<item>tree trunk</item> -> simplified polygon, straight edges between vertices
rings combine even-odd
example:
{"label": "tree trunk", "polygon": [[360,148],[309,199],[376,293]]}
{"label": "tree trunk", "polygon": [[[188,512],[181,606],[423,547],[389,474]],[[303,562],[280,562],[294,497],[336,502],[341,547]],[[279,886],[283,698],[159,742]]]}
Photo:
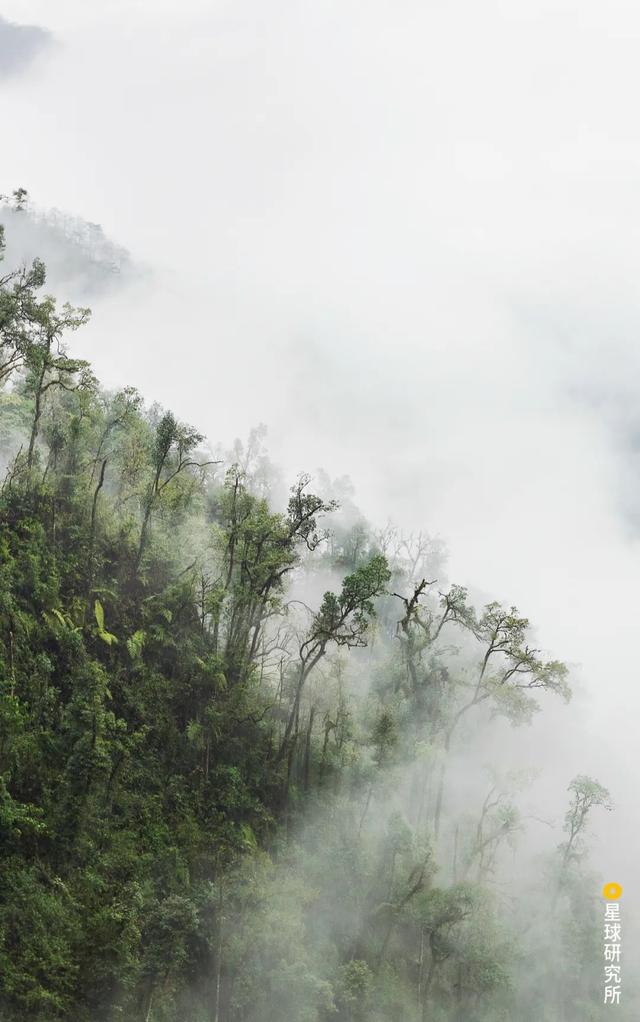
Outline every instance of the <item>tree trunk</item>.
{"label": "tree trunk", "polygon": [[145,1014],[145,1022],[150,1022],[152,1008],[154,989],[152,986],[149,991],[148,999],[147,1004],[147,1008]]}
{"label": "tree trunk", "polygon": [[41,413],[42,390],[46,368],[46,360],[37,382],[37,387],[34,398],[34,416],[30,436],[27,459],[27,465],[30,470],[32,468],[36,441],[39,430],[39,425]]}
{"label": "tree trunk", "polygon": [[439,771],[435,810],[434,813],[434,835],[437,841],[439,836],[443,801],[445,779],[446,767],[446,762],[443,758]]}
{"label": "tree trunk", "polygon": [[90,523],[89,550],[88,561],[87,601],[89,599],[93,580],[93,560],[94,554],[95,534],[97,507],[99,495],[104,483],[105,474],[107,462],[107,457],[102,462],[99,481],[94,492]]}
{"label": "tree trunk", "polygon": [[306,734],[303,785],[305,794],[308,794],[310,787],[310,771],[311,749],[311,740],[314,720],[316,709],[314,705],[310,711],[309,720]]}
{"label": "tree trunk", "polygon": [[422,1007],[422,1022],[427,1022],[428,1018],[428,1005],[430,992],[432,983],[435,973],[435,961],[432,955],[424,986],[424,993]]}
{"label": "tree trunk", "polygon": [[422,1006],[423,984],[424,956],[424,926],[421,926],[420,935],[420,947],[418,967],[417,990],[417,1001],[418,1013],[421,1013]]}
{"label": "tree trunk", "polygon": [[220,1022],[221,983],[222,965],[223,939],[223,917],[222,913],[223,905],[223,899],[222,886],[220,886],[218,905],[218,938],[216,960],[215,999],[214,1022]]}

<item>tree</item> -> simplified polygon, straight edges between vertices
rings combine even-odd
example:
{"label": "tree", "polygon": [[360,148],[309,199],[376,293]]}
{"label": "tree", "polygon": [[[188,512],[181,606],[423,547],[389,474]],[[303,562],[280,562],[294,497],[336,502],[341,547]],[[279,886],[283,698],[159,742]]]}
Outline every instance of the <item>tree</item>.
{"label": "tree", "polygon": [[596,781],[585,775],[578,775],[571,782],[568,788],[571,797],[569,807],[565,816],[564,830],[567,834],[567,840],[560,847],[562,858],[562,871],[566,870],[572,863],[578,860],[583,852],[584,842],[584,834],[587,827],[589,815],[594,807],[600,806],[609,811],[613,809],[609,792]]}
{"label": "tree", "polygon": [[234,464],[228,471],[219,507],[220,513],[217,547],[222,557],[221,573],[211,587],[208,604],[214,629],[216,647],[222,622],[226,627],[224,654],[231,684],[246,679],[254,664],[264,637],[265,624],[281,609],[281,596],[288,576],[299,563],[301,550],[314,551],[327,535],[319,529],[319,519],[335,510],[336,502],[325,500],[309,491],[310,476],[302,475],[291,489],[286,514],[272,513],[265,498],[259,498],[249,491],[244,473]]}
{"label": "tree", "polygon": [[32,469],[45,396],[52,388],[70,391],[92,388],[96,383],[86,361],[69,357],[62,337],[68,331],[74,331],[87,322],[89,317],[89,309],[75,309],[66,303],[61,314],[57,312],[54,299],[48,297],[37,304],[34,314],[33,330],[24,354],[24,364],[26,373],[24,388],[33,401],[33,414],[27,454],[27,468]]}
{"label": "tree", "polygon": [[[468,619],[465,623],[483,647],[475,679],[467,688],[467,699],[453,712],[444,732],[444,757],[449,753],[452,739],[460,723],[468,712],[487,702],[493,703],[493,713],[504,715],[514,724],[527,723],[539,706],[531,693],[537,691],[548,691],[559,695],[568,701],[571,695],[567,679],[568,670],[565,664],[555,659],[546,660],[539,651],[528,644],[527,637],[530,626],[528,619],[521,617],[515,607],[508,609],[496,601],[486,606],[479,620]],[[444,789],[445,763],[443,758],[438,787],[434,820],[435,833],[439,832]]]}
{"label": "tree", "polygon": [[135,569],[139,570],[153,513],[169,490],[170,485],[175,482],[181,474],[193,469],[202,470],[214,461],[199,462],[192,457],[193,451],[203,442],[204,436],[190,427],[177,421],[171,412],[167,412],[161,418],[156,429],[151,454],[152,475],[146,489],[142,504],[142,521],[137,551],[135,559]]}
{"label": "tree", "polygon": [[471,842],[466,854],[466,860],[464,864],[464,872],[465,878],[475,865],[477,869],[477,881],[484,881],[493,870],[498,849],[504,841],[512,841],[515,834],[523,827],[519,812],[509,797],[511,792],[494,783],[490,788],[484,800]]}
{"label": "tree", "polygon": [[329,591],[325,593],[319,609],[313,618],[310,629],[299,647],[297,673],[294,685],[294,696],[278,755],[279,760],[288,748],[292,734],[298,722],[302,694],[307,678],[326,653],[329,644],[351,648],[365,646],[367,633],[372,619],[375,615],[374,600],[382,594],[391,576],[386,559],[383,555],[377,555],[343,580],[339,596]]}
{"label": "tree", "polygon": [[[35,292],[42,287],[45,281],[45,266],[40,260],[34,260],[29,268],[24,267],[10,272],[0,277],[0,387],[4,384],[24,366],[26,356],[35,339],[38,320],[39,305]],[[0,224],[0,260],[4,258],[5,242],[4,227]]]}

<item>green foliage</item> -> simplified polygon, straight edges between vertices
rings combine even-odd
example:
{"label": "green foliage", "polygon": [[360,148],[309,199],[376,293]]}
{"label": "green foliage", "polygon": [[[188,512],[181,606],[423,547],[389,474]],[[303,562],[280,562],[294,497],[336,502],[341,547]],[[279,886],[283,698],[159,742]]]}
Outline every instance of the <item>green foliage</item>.
{"label": "green foliage", "polygon": [[563,856],[563,862],[566,867],[572,860],[579,859],[584,849],[584,833],[586,829],[589,815],[594,807],[602,807],[610,811],[612,808],[610,795],[607,789],[591,778],[585,775],[578,775],[571,782],[568,788],[571,797],[569,807],[565,816],[564,829],[568,836],[567,841],[560,846]]}
{"label": "green foliage", "polygon": [[[323,525],[338,505],[312,492],[310,477],[300,476],[279,511],[268,499],[264,459],[252,477],[252,457],[238,449],[219,474],[200,433],[160,408],[147,409],[132,387],[111,395],[99,389],[87,363],[67,353],[65,336],[84,324],[89,314],[38,296],[46,275],[38,262],[0,277],[0,438],[10,465],[0,494],[0,1016],[7,1022],[114,1022],[122,1018],[143,1022],[378,1022],[507,1018],[513,957],[485,883],[505,841],[514,840],[522,821],[509,796],[485,803],[480,823],[463,840],[452,878],[439,864],[433,794],[454,733],[467,711],[485,708],[523,724],[535,709],[537,690],[568,696],[565,666],[528,645],[529,622],[494,602],[477,613],[460,585],[434,595],[431,582],[413,580],[425,558],[401,543],[394,557],[359,517],[333,535]],[[572,783],[564,866],[578,860],[588,811],[609,799],[598,783],[579,777]],[[412,819],[399,810],[401,786],[411,787]],[[290,595],[307,581],[312,607]],[[570,939],[584,944],[585,925]],[[580,919],[587,913],[572,888]]]}
{"label": "green foliage", "polygon": [[109,646],[118,641],[116,636],[106,630],[104,620],[104,610],[101,602],[96,599],[94,603],[94,613],[98,628],[98,637]]}

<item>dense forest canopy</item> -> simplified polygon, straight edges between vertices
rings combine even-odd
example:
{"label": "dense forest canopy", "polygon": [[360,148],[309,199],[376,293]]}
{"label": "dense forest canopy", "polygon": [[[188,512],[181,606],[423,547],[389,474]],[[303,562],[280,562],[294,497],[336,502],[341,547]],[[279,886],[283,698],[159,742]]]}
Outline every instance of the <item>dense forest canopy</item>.
{"label": "dense forest canopy", "polygon": [[[551,834],[537,872],[516,884],[518,847],[527,825],[518,800],[530,777],[522,764],[483,773],[485,758],[471,767],[464,749],[499,717],[525,727],[547,698],[570,698],[567,667],[535,644],[529,621],[517,608],[494,602],[477,607],[464,587],[447,581],[442,543],[426,534],[406,536],[393,527],[376,530],[305,476],[293,481],[286,501],[276,499],[259,434],[229,455],[211,453],[202,434],[128,388],[106,393],[69,341],[90,315],[47,296],[45,266],[39,261],[6,271],[0,280],[0,430],[4,475],[0,505],[0,1010],[6,1021],[45,1020],[176,1022],[396,1022],[584,1021],[603,1017],[600,882],[589,872],[587,834],[591,814],[610,807],[609,792],[588,776],[569,777],[564,835]],[[484,794],[461,813],[455,795],[461,769],[476,774]]]}

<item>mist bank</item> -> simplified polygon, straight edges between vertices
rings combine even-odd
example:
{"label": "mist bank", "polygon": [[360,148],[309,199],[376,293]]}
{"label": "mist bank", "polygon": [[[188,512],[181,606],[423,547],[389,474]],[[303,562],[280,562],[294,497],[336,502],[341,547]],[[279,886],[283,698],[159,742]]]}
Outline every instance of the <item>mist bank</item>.
{"label": "mist bank", "polygon": [[[602,879],[588,861],[590,826],[610,810],[615,793],[582,772],[560,778],[548,768],[546,705],[569,701],[572,674],[516,607],[487,598],[449,578],[446,550],[438,536],[369,525],[346,482],[300,475],[289,487],[270,463],[260,430],[228,451],[208,445],[201,433],[158,405],[147,406],[134,388],[106,392],[76,351],[90,313],[43,297],[47,271],[38,260],[5,275],[0,295],[1,427],[6,470],[0,500],[0,639],[2,795],[1,1006],[9,1021],[49,1019],[248,1022],[254,1019],[478,1022],[599,1019],[607,1009],[602,1005]],[[622,1012],[633,1018],[632,976],[626,972]],[[516,738],[535,718],[540,741],[523,746]],[[546,784],[535,790],[535,774],[546,770]]]}

